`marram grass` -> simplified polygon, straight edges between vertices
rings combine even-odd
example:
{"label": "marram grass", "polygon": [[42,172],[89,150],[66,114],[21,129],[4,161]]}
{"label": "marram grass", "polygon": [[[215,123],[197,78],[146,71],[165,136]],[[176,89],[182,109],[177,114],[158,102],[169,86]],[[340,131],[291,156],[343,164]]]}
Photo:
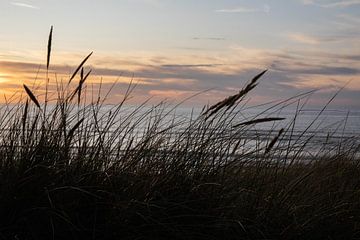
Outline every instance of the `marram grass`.
{"label": "marram grass", "polygon": [[[276,122],[284,120],[276,116],[256,117],[252,119],[242,119],[240,106],[245,97],[257,84],[263,72],[250,81],[239,93],[204,109],[201,114],[185,121],[172,115],[176,109],[169,109],[162,104],[147,108],[145,104],[131,110],[126,107],[127,100],[132,93],[133,85],[129,86],[123,100],[109,108],[104,106],[104,99],[94,97],[94,101],[87,102],[81,91],[85,86],[89,74],[84,74],[83,66],[91,54],[89,54],[74,72],[66,86],[58,85],[57,99],[52,102],[46,98],[43,103],[37,99],[36,91],[25,85],[25,98],[21,100],[24,104],[7,104],[1,109],[0,126],[0,239],[203,239],[360,239],[360,174],[359,147],[355,140],[328,152],[320,150],[304,160],[304,150],[311,139],[305,141],[292,134],[292,123],[284,128],[274,130],[275,134],[269,134],[267,143],[260,140],[251,143],[243,138],[254,125],[266,122]],[[49,67],[52,33],[51,29],[48,46],[47,68]],[[78,86],[68,85],[79,74],[80,80]]]}

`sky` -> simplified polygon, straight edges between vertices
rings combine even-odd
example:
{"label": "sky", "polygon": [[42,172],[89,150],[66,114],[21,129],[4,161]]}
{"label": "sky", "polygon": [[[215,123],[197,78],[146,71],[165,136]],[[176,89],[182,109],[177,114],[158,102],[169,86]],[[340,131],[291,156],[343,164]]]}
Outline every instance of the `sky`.
{"label": "sky", "polygon": [[87,85],[95,88],[101,80],[104,90],[117,81],[109,99],[115,101],[123,95],[131,78],[138,84],[132,95],[135,102],[140,102],[150,97],[157,99],[180,100],[201,92],[199,96],[189,100],[190,104],[205,104],[219,100],[238,91],[255,75],[265,69],[269,70],[251,95],[251,101],[257,104],[279,100],[313,90],[317,90],[310,100],[310,106],[321,106],[339,89],[344,87],[333,103],[334,108],[360,109],[360,26],[360,0],[207,0],[19,0],[1,0],[0,8],[0,101],[22,92],[22,83],[37,87],[36,94],[42,95],[47,43],[50,26],[54,26],[51,63],[49,77],[52,86],[61,81],[66,81],[82,59],[92,51],[94,52],[86,65],[86,70],[93,69]]}

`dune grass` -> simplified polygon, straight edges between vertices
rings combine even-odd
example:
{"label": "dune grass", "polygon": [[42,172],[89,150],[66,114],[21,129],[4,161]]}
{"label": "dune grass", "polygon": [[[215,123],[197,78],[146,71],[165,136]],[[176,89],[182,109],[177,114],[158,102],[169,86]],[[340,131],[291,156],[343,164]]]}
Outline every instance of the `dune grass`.
{"label": "dune grass", "polygon": [[[66,83],[57,83],[57,92],[46,94],[45,101],[39,101],[35,90],[25,85],[23,99],[2,105],[0,121],[0,239],[340,239],[360,239],[360,175],[359,146],[356,139],[335,145],[336,152],[322,149],[304,159],[305,149],[311,142],[312,135],[306,138],[292,133],[296,118],[284,127],[276,128],[276,123],[284,119],[278,116],[270,116],[274,106],[260,115],[247,120],[242,117],[242,105],[247,94],[254,88],[265,71],[256,76],[239,92],[211,106],[206,106],[200,114],[195,114],[186,119],[175,116],[176,107],[169,107],[163,103],[150,107],[145,104],[130,109],[126,104],[135,87],[131,83],[122,100],[116,105],[106,106],[106,97],[96,96],[89,100],[82,92],[90,72],[85,75],[83,67],[90,55],[89,53]],[[250,142],[247,137],[254,125],[269,122],[275,123],[265,142],[254,137]],[[47,69],[49,68],[52,33],[51,29],[48,47]],[[283,102],[297,101],[302,95]],[[78,74],[81,78],[76,85],[70,81],[76,81]],[[49,98],[55,94],[55,101]]]}

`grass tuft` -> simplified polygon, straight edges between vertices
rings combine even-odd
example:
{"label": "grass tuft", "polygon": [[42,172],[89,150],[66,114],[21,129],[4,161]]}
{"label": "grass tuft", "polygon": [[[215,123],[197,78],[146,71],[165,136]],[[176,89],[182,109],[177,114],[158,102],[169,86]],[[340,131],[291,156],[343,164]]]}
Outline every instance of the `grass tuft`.
{"label": "grass tuft", "polygon": [[[309,94],[303,94],[274,105],[250,118],[244,116],[244,99],[258,83],[259,79],[266,71],[259,74],[237,93],[207,108],[200,114],[193,113],[185,118],[176,114],[177,108],[162,103],[149,107],[146,102],[135,107],[127,105],[135,86],[131,83],[118,104],[106,105],[106,96],[101,95],[101,83],[97,94],[87,97],[86,92],[81,92],[87,83],[91,70],[85,75],[84,66],[91,52],[76,69],[69,82],[80,72],[80,81],[76,88],[56,82],[55,90],[46,86],[49,95],[58,97],[46,99],[41,110],[39,101],[28,87],[23,85],[27,95],[36,106],[30,105],[28,99],[7,99],[0,112],[0,239],[140,239],[360,239],[360,185],[359,136],[337,138],[330,132],[318,149],[313,150],[314,141],[321,131],[309,132],[313,122],[302,132],[296,133],[295,123]],[[298,105],[293,121],[286,123],[281,116],[284,107],[293,103]],[[258,123],[268,123],[274,126],[260,134]]]}

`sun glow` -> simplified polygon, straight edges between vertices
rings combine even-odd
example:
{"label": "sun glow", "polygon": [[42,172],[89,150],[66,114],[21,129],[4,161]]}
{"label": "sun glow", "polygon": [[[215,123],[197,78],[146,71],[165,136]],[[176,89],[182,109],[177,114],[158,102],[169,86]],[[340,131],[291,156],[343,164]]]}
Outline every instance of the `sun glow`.
{"label": "sun glow", "polygon": [[0,83],[4,83],[9,81],[9,80],[6,75],[0,72]]}

